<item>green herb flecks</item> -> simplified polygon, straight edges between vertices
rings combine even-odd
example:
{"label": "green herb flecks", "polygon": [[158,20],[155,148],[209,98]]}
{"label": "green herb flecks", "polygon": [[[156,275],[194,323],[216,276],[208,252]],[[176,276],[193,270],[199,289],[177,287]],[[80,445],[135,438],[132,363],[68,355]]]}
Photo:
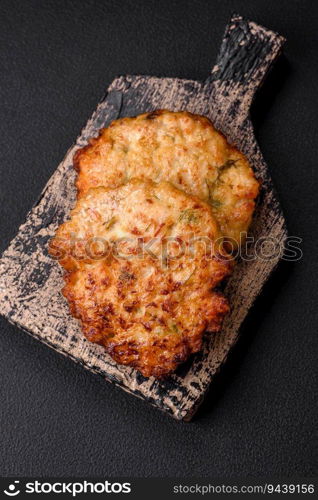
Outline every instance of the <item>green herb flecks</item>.
{"label": "green herb flecks", "polygon": [[216,210],[222,206],[222,202],[214,197],[214,193],[213,192],[214,188],[216,185],[216,181],[215,181],[211,184],[206,178],[205,180],[208,190],[209,202]]}
{"label": "green herb flecks", "polygon": [[171,325],[171,328],[174,333],[178,333],[179,332],[178,327],[175,323]]}
{"label": "green herb flecks", "polygon": [[219,173],[222,173],[227,170],[233,166],[236,166],[238,159],[234,160],[233,159],[229,159],[222,165],[218,167],[217,166]]}
{"label": "green herb flecks", "polygon": [[192,224],[196,224],[200,218],[198,213],[195,210],[191,209],[186,209],[181,212],[179,216],[179,221],[182,222]]}
{"label": "green herb flecks", "polygon": [[217,209],[221,207],[223,203],[219,200],[218,200],[215,198],[210,198],[210,203],[213,207]]}

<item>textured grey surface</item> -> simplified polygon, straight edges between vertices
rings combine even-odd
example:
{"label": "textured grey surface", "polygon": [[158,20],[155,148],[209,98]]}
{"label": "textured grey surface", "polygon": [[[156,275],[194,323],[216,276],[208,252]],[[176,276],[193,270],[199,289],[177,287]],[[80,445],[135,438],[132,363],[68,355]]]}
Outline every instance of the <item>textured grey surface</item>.
{"label": "textured grey surface", "polygon": [[[128,76],[116,78],[109,88],[105,97],[47,184],[36,204],[0,261],[0,311],[10,321],[54,349],[137,396],[146,399],[152,404],[176,418],[188,420],[193,416],[211,382],[237,339],[240,326],[253,302],[283,254],[286,231],[284,218],[274,192],[269,173],[255,140],[249,114],[252,97],[281,50],[284,38],[235,14],[226,28],[218,59],[210,77],[203,83],[189,80],[143,76]],[[261,189],[250,235],[255,238],[248,251],[255,258],[238,262],[224,290],[232,309],[225,319],[220,333],[206,335],[202,349],[169,378],[162,380],[144,377],[133,368],[117,365],[102,347],[88,342],[81,333],[78,323],[70,316],[69,309],[60,292],[63,285],[62,274],[59,264],[48,256],[47,244],[60,223],[68,218],[76,196],[74,183],[75,173],[72,164],[74,152],[98,134],[100,128],[109,124],[114,119],[157,109],[184,110],[208,116],[217,128],[226,134],[228,139],[247,155],[261,184]],[[256,249],[258,240],[263,238],[262,252],[271,257],[265,260]],[[280,253],[271,255],[269,237],[278,247]]]}
{"label": "textured grey surface", "polygon": [[215,59],[224,27],[232,9],[284,34],[288,39],[284,58],[280,60],[257,98],[253,111],[253,118],[261,148],[270,167],[289,223],[289,232],[303,237],[304,258],[293,266],[283,265],[273,277],[246,322],[239,342],[193,423],[181,424],[86,372],[2,320],[0,342],[0,380],[1,470],[3,474],[112,475],[226,476],[311,475],[315,471],[317,383],[317,310],[315,302],[317,264],[312,255],[317,236],[316,225],[317,201],[314,186],[317,182],[316,145],[317,100],[316,95],[317,67],[314,63],[317,51],[315,2],[266,1],[198,2],[183,2],[181,8],[178,2],[126,2],[124,16],[122,3],[104,2],[5,2],[1,2],[1,147],[1,250],[5,249],[40,191],[92,111],[107,85],[118,73],[137,73],[203,79]]}

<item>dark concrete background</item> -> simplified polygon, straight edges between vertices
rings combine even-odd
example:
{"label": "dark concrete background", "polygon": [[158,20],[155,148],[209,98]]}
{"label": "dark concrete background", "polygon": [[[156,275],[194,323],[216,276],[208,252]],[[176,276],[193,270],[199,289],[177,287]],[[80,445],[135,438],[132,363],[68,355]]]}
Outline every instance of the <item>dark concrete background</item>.
{"label": "dark concrete background", "polygon": [[273,176],[288,222],[290,233],[303,238],[304,259],[294,264],[282,265],[271,280],[246,321],[240,341],[210,392],[195,421],[190,424],[178,423],[142,402],[115,388],[42,345],[1,319],[0,328],[0,475],[111,476],[168,476],[235,477],[278,475],[311,476],[315,471],[317,388],[317,309],[313,302],[318,289],[314,281],[318,266],[316,253],[318,160],[317,145],[318,18],[317,2],[289,0],[199,1],[114,1],[0,0],[0,169],[1,252],[5,249],[46,182],[83,126],[111,81],[119,74],[134,73],[204,79],[214,63],[225,25],[232,11],[236,11],[285,35],[288,41],[282,58],[259,93],[252,112],[258,139]]}

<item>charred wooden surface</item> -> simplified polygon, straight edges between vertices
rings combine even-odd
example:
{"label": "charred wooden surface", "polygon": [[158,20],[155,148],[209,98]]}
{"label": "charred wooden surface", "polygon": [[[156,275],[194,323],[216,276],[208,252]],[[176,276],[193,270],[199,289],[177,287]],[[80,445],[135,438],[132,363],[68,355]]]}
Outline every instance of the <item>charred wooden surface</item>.
{"label": "charred wooden surface", "polygon": [[[268,170],[255,140],[249,116],[249,110],[254,93],[262,81],[268,69],[279,53],[284,41],[282,37],[252,22],[247,21],[238,16],[233,16],[226,30],[217,62],[206,82],[144,76],[125,76],[117,78],[108,89],[105,99],[101,102],[74,145],[69,151],[44,189],[41,196],[0,261],[0,299],[1,313],[10,321],[49,346],[135,395],[145,399],[178,419],[188,420],[192,417],[213,377],[225,360],[238,335],[240,326],[253,302],[279,260],[279,254],[269,260],[264,260],[257,257],[252,260],[241,260],[226,286],[225,292],[231,302],[231,312],[226,319],[221,333],[207,336],[202,352],[196,355],[174,375],[165,380],[145,379],[133,369],[117,365],[101,347],[88,342],[81,333],[77,321],[70,316],[67,305],[60,292],[62,284],[62,272],[58,264],[48,256],[47,244],[59,224],[67,218],[75,199],[73,156],[77,149],[87,144],[89,138],[97,135],[99,129],[118,117],[129,116],[156,109],[184,110],[208,116],[227,138],[246,154],[262,184],[262,191],[251,231],[253,237],[272,237],[282,246],[286,237],[284,218],[275,195]],[[256,248],[252,246],[250,253]]]}

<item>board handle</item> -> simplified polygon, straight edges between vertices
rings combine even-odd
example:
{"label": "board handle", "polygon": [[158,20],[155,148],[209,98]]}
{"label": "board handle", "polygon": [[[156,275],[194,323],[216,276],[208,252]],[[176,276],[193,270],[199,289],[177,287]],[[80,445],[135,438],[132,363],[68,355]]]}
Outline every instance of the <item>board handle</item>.
{"label": "board handle", "polygon": [[215,82],[220,82],[220,90],[223,96],[227,95],[229,99],[233,100],[237,99],[238,87],[240,90],[240,98],[238,101],[239,112],[240,116],[249,113],[250,106],[256,91],[262,83],[271,65],[279,55],[285,41],[284,37],[253,22],[245,19],[241,16],[237,14],[233,14],[229,23],[226,28],[217,61],[208,79],[208,83]]}

